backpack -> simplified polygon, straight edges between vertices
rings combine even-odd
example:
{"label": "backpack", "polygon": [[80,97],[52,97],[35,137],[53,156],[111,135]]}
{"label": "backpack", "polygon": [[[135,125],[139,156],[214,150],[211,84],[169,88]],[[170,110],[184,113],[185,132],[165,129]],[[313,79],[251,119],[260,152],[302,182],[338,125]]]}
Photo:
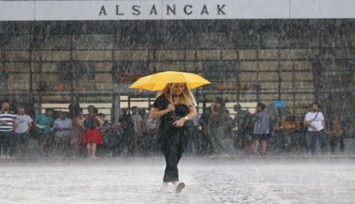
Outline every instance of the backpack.
{"label": "backpack", "polygon": [[93,116],[89,115],[84,122],[84,124],[85,128],[92,129],[96,129],[97,125],[98,127],[98,122],[96,118],[94,117],[96,116]]}

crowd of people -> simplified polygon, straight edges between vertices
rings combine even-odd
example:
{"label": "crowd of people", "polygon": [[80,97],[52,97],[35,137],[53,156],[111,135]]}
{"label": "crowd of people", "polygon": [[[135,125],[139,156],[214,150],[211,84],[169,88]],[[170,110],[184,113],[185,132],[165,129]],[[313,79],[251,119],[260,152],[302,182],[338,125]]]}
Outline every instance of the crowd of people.
{"label": "crowd of people", "polygon": [[[157,135],[160,124],[160,119],[150,117],[149,111],[153,108],[139,108],[135,106],[128,109],[121,109],[119,118],[117,122],[112,122],[105,120],[105,115],[93,106],[87,106],[88,114],[84,116],[81,109],[77,114],[73,115],[66,112],[48,109],[42,114],[38,114],[32,117],[26,114],[25,107],[19,106],[16,113],[12,111],[10,102],[6,101],[2,103],[0,117],[0,159],[37,157],[44,158],[54,156],[87,157],[93,159],[103,156],[153,156],[159,154],[160,146]],[[217,97],[212,100],[211,105],[204,110],[200,117],[198,115],[191,120],[191,127],[189,131],[189,139],[186,146],[186,153],[194,155],[218,155],[237,152],[249,155],[266,155],[271,149],[275,149],[295,152],[300,154],[306,152],[314,154],[320,152],[335,152],[338,145],[341,152],[345,149],[344,134],[353,126],[340,118],[339,114],[333,114],[330,119],[326,120],[317,103],[312,104],[310,111],[305,116],[303,120],[297,120],[297,116],[289,115],[279,118],[262,103],[257,104],[255,113],[251,113],[243,108],[238,104],[233,107],[236,113],[235,118],[231,117],[222,98]],[[32,147],[35,140],[37,143],[36,148],[29,148],[32,140]]]}
{"label": "crowd of people", "polygon": [[[269,110],[267,110],[267,106],[262,103],[258,103],[256,109],[256,114],[251,114],[246,111],[241,110],[241,106],[236,106],[236,110],[239,112],[234,120],[237,121],[238,127],[236,145],[243,148],[248,153],[265,155],[270,147],[287,152],[295,152],[299,154],[306,153],[314,154],[321,153],[325,153],[329,152],[333,154],[335,153],[337,145],[339,145],[340,152],[344,152],[345,145],[344,140],[346,133],[352,128],[351,124],[341,119],[338,113],[333,113],[328,120],[320,110],[320,105],[317,103],[312,103],[310,109],[301,120],[297,120],[297,116],[288,114],[286,117],[282,117],[278,110],[275,115]],[[258,149],[261,143],[261,151]]]}

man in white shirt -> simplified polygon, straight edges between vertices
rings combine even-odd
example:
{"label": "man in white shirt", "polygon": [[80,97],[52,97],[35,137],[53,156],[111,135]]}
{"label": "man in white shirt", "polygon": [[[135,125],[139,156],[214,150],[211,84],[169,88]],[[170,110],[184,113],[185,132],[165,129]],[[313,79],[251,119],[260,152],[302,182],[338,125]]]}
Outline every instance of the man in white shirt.
{"label": "man in white shirt", "polygon": [[19,151],[20,149],[25,158],[26,157],[28,156],[28,145],[30,138],[30,130],[32,126],[32,119],[29,115],[25,114],[25,108],[23,107],[19,107],[18,110],[18,115],[16,116],[17,126],[15,130],[16,140],[17,138],[17,145]]}
{"label": "man in white shirt", "polygon": [[311,111],[306,114],[304,122],[304,125],[308,127],[307,139],[307,143],[308,151],[314,154],[318,148],[324,152],[326,148],[326,141],[323,133],[325,128],[325,125],[324,116],[322,112],[320,112],[318,103],[313,103],[311,106]]}
{"label": "man in white shirt", "polygon": [[55,140],[54,148],[53,149],[53,153],[55,153],[58,149],[60,144],[63,143],[64,143],[67,153],[70,153],[70,138],[72,134],[72,129],[73,127],[72,120],[66,117],[67,114],[64,112],[59,112],[59,118],[55,120],[53,125],[53,129],[55,132],[54,136]]}

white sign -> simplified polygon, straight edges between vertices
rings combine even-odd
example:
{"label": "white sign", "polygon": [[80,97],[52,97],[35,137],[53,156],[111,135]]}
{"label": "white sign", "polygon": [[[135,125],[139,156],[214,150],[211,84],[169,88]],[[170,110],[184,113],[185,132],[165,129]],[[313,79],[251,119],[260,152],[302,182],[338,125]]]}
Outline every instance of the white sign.
{"label": "white sign", "polygon": [[124,0],[57,0],[52,1],[44,0],[20,1],[6,1],[0,0],[0,21],[35,21],[88,20],[152,20],[215,19],[297,19],[312,18],[316,19],[331,18],[355,18],[355,0],[136,0],[132,1]]}

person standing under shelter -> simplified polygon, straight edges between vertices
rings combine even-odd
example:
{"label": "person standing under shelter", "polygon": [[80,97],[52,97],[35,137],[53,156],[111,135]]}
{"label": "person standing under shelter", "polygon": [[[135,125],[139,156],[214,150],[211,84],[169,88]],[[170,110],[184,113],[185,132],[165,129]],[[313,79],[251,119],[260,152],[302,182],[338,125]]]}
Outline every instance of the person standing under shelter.
{"label": "person standing under shelter", "polygon": [[49,144],[50,139],[50,135],[52,131],[52,128],[51,128],[53,121],[53,110],[51,109],[46,109],[45,112],[45,114],[38,114],[35,119],[36,130],[36,134],[38,138],[39,147],[41,156],[45,156],[47,152],[47,147]]}
{"label": "person standing under shelter", "polygon": [[285,137],[286,146],[290,149],[294,146],[298,152],[299,154],[301,151],[301,138],[299,134],[297,134],[297,131],[300,126],[300,124],[297,120],[296,122],[296,116],[294,115],[290,115],[285,119],[284,119],[281,121],[279,126],[283,136]]}
{"label": "person standing under shelter", "polygon": [[79,109],[78,113],[72,119],[73,128],[72,133],[72,139],[73,139],[71,143],[72,145],[72,151],[75,157],[83,155],[85,152],[85,148],[83,144],[84,136],[84,129],[80,123],[83,118],[84,118],[83,114],[82,109]]}
{"label": "person standing under shelter", "polygon": [[253,128],[252,114],[247,110],[242,109],[242,107],[239,103],[234,106],[234,112],[235,110],[236,114],[233,121],[234,125],[237,129],[236,135],[234,137],[234,147],[242,149],[247,147],[248,141],[250,144],[250,138],[252,134]]}
{"label": "person standing under shelter", "polygon": [[256,109],[255,119],[253,133],[252,139],[253,141],[253,149],[254,153],[258,155],[259,153],[259,147],[261,143],[262,151],[262,155],[266,155],[267,152],[268,142],[271,132],[270,126],[271,128],[271,115],[264,109],[266,109],[266,105],[262,103],[258,103]]}
{"label": "person standing under shelter", "polygon": [[134,123],[131,116],[126,108],[120,110],[119,125],[120,128],[122,129],[121,140],[118,150],[118,151],[120,155],[123,151],[126,146],[127,148],[127,156],[132,156],[134,148],[133,150],[134,127]]}
{"label": "person standing under shelter", "polygon": [[304,121],[304,125],[308,127],[307,140],[308,152],[315,154],[319,148],[323,153],[326,151],[326,141],[324,135],[325,123],[325,119],[323,114],[320,110],[319,105],[318,103],[313,103],[311,106],[311,111],[306,114]]}
{"label": "person standing under shelter", "polygon": [[140,142],[142,138],[143,134],[143,119],[141,115],[139,114],[139,110],[137,106],[133,106],[132,109],[132,113],[131,118],[133,122],[134,126],[134,154],[138,154],[138,153],[140,150]]}
{"label": "person standing under shelter", "polygon": [[340,116],[336,113],[332,115],[332,119],[328,122],[327,131],[326,129],[326,134],[328,134],[330,138],[330,142],[331,152],[334,155],[337,144],[339,143],[341,153],[342,152],[344,152],[345,147],[344,138],[344,134],[345,134],[347,130],[349,130],[352,126],[345,121],[344,120],[340,120]]}
{"label": "person standing under shelter", "polygon": [[104,122],[98,115],[98,109],[91,105],[89,105],[87,109],[89,113],[90,114],[86,117],[82,119],[81,123],[85,129],[84,134],[84,144],[88,145],[87,146],[87,148],[88,156],[92,159],[96,159],[98,158],[96,154],[97,150],[97,145],[103,143],[102,133],[101,133],[100,129],[104,123]]}
{"label": "person standing under shelter", "polygon": [[10,110],[11,105],[9,101],[6,101],[2,103],[2,108],[0,114],[0,152],[1,156],[0,157],[2,159],[9,159],[14,154],[16,142],[16,139],[14,135],[14,129],[16,129],[16,116],[14,112]]}
{"label": "person standing under shelter", "polygon": [[228,152],[228,145],[225,141],[227,134],[229,126],[233,126],[232,121],[225,107],[225,103],[223,99],[219,97],[215,97],[212,101],[211,106],[207,108],[204,112],[201,117],[201,121],[207,129],[208,141],[213,153],[218,155],[219,154]]}
{"label": "person standing under shelter", "polygon": [[17,126],[15,130],[15,133],[17,141],[17,148],[18,152],[21,151],[21,153],[26,159],[28,156],[29,148],[28,146],[30,138],[30,132],[32,125],[33,120],[32,119],[29,115],[25,114],[25,108],[21,106],[19,107],[18,108],[18,114],[16,117]]}
{"label": "person standing under shelter", "polygon": [[53,127],[53,131],[55,131],[54,136],[55,144],[53,149],[53,153],[57,152],[58,148],[59,148],[60,144],[64,144],[67,152],[69,155],[70,151],[70,142],[72,134],[73,124],[72,125],[72,120],[66,117],[67,113],[63,112],[59,112],[59,118],[57,118],[54,122]]}
{"label": "person standing under shelter", "polygon": [[[160,120],[157,118],[152,118],[149,113],[148,116],[145,121],[146,125],[147,136],[149,140],[150,154],[156,154],[159,148],[158,149],[157,136],[157,132],[159,128],[159,126]],[[149,107],[149,111],[151,108],[153,107]]]}

